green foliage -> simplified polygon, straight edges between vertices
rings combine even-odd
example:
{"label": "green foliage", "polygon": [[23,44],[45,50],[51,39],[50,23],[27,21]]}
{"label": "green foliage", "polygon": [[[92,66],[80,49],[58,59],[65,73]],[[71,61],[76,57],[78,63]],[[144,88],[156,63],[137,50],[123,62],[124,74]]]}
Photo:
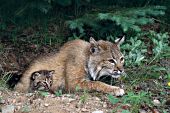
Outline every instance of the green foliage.
{"label": "green foliage", "polygon": [[122,45],[122,49],[124,52],[126,61],[125,64],[127,66],[131,66],[140,65],[143,60],[144,60],[146,51],[147,51],[143,41],[140,40],[139,36],[135,36],[137,37],[131,37],[130,39],[126,44]]}
{"label": "green foliage", "polygon": [[[144,81],[148,79],[158,79],[161,77],[168,79],[169,69],[165,67],[159,63],[160,59],[165,58],[170,58],[169,56],[170,50],[168,45],[169,43],[168,37],[169,39],[168,33],[157,33],[153,31],[147,31],[149,32],[145,32],[139,33],[134,37],[132,37],[128,40],[127,40],[125,44],[123,44],[121,48],[124,53],[125,57],[125,67],[127,68],[125,80],[134,82],[132,84],[136,85],[138,83],[142,81]],[[148,51],[150,51],[150,53],[148,56]]]}
{"label": "green foliage", "polygon": [[169,36],[167,32],[165,33],[157,33],[153,31],[150,31],[148,35],[148,39],[149,37],[154,45],[153,51],[154,55],[154,57],[150,63],[152,62],[157,58],[159,59],[165,57],[169,57],[170,59],[170,47],[168,46],[169,42],[168,40]]}
{"label": "green foliage", "polygon": [[[132,92],[128,92],[127,95],[123,96],[120,100],[120,98],[119,99],[111,95],[108,95],[108,99],[112,104],[116,104],[120,102],[121,100],[122,105],[121,103],[116,109],[120,109],[121,107],[121,106],[129,104],[131,105],[130,110],[131,112],[136,113],[137,113],[140,107],[140,106],[145,104],[150,106],[151,105],[152,105],[151,101],[150,97],[151,99],[151,94],[143,91],[136,93]],[[129,113],[129,110],[125,111],[124,110],[121,112],[125,113]]]}
{"label": "green foliage", "polygon": [[39,94],[44,97],[48,96],[49,94],[49,92],[43,91],[39,91]]}
{"label": "green foliage", "polygon": [[150,104],[150,99],[149,98],[150,94],[146,92],[142,91],[140,92],[137,94],[136,94],[133,92],[128,92],[127,95],[123,96],[123,103],[128,104],[134,105],[137,106],[141,104],[145,104],[143,103],[148,104]]}
{"label": "green foliage", "polygon": [[25,104],[24,105],[21,109],[21,110],[23,113],[27,113],[31,111],[31,109],[29,105]]}
{"label": "green foliage", "polygon": [[55,92],[55,95],[58,97],[62,95],[63,94],[62,90],[59,90]]}
{"label": "green foliage", "polygon": [[1,89],[6,88],[8,87],[7,82],[11,77],[11,75],[12,77],[11,72],[2,72],[0,80],[0,88],[3,88]]}
{"label": "green foliage", "polygon": [[138,112],[139,108],[140,108],[140,106],[145,104],[150,105],[151,103],[150,94],[142,91],[140,92],[137,94],[136,94],[133,92],[128,92],[128,94],[123,97],[123,102],[124,104],[128,104],[132,105],[131,110],[133,112]]}
{"label": "green foliage", "polygon": [[[148,24],[154,22],[152,18],[157,16],[164,15],[166,7],[162,6],[153,6],[156,5],[165,5],[165,2],[156,0],[149,0],[151,1],[142,0],[138,1],[134,0],[130,2],[125,0],[104,0],[100,1],[92,0],[83,0],[85,1],[79,0],[23,0],[19,2],[16,0],[9,2],[5,0],[0,0],[0,22],[1,20],[0,30],[6,30],[10,24],[17,26],[33,25],[37,24],[41,25],[44,21],[48,21],[47,23],[52,20],[59,24],[60,22],[59,20],[67,21],[70,29],[73,30],[78,29],[79,33],[75,32],[72,33],[73,37],[68,39],[75,39],[75,36],[79,38],[87,39],[92,35],[99,38],[103,37],[105,39],[109,39],[113,41],[114,40],[106,37],[114,36],[113,37],[120,35],[124,32],[129,33],[129,31],[139,32],[141,30],[140,26]],[[62,32],[61,36],[62,35],[66,32]],[[83,38],[82,36],[83,33]],[[57,38],[59,37],[54,37]]]}
{"label": "green foliage", "polygon": [[170,80],[170,73],[168,73],[166,77],[169,82]]}
{"label": "green foliage", "polygon": [[[130,67],[137,66],[135,65],[139,66],[145,63],[149,62],[149,64],[153,62],[154,60],[159,59],[166,57],[166,58],[170,56],[170,47],[168,45],[169,41],[168,40],[169,37],[168,33],[157,33],[153,31],[148,31],[150,32],[145,32],[139,33],[134,37],[132,37],[121,47],[124,52],[125,56],[126,62],[125,61],[126,66]],[[152,45],[151,52],[152,50],[152,56],[148,56],[147,51],[148,53],[148,45]],[[146,39],[149,40],[148,42],[144,43]]]}
{"label": "green foliage", "polygon": [[[97,13],[99,12],[87,14],[82,17],[75,20],[69,21],[68,22],[69,27],[71,30],[78,29],[80,34],[84,33],[88,30],[92,30],[90,31],[97,35],[97,37],[106,37],[111,35],[116,36],[114,35],[122,34],[122,32],[126,32],[131,31],[140,32],[141,30],[140,26],[143,25],[149,24],[154,22],[152,18],[150,17],[163,15],[166,13],[164,12],[166,8],[163,6],[157,6],[153,7],[137,8],[126,8],[113,11],[107,11],[110,13]],[[85,25],[89,27],[86,29]],[[90,28],[92,29],[89,29]],[[119,33],[116,33],[117,32]]]}
{"label": "green foliage", "polygon": [[89,95],[86,89],[85,91],[84,89],[83,93],[84,94],[80,96],[80,103],[85,103],[87,100]]}
{"label": "green foliage", "polygon": [[110,94],[108,95],[107,96],[108,100],[113,104],[115,104],[119,102],[120,100],[112,95]]}
{"label": "green foliage", "polygon": [[158,78],[162,75],[160,74],[163,73],[167,74],[167,71],[164,67],[156,65],[151,65],[146,68],[146,73],[147,71],[146,75],[151,75],[147,78],[160,79]]}
{"label": "green foliage", "polygon": [[120,113],[132,113],[128,110],[124,110]]}
{"label": "green foliage", "polygon": [[72,4],[72,0],[56,0],[55,2],[62,6],[68,6]]}

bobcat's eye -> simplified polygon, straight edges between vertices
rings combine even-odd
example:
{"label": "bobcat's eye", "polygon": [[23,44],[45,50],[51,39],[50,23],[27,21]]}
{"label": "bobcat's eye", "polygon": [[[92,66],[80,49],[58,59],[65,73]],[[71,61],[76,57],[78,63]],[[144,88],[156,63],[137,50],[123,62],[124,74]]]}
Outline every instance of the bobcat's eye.
{"label": "bobcat's eye", "polygon": [[111,59],[107,60],[111,63],[117,64],[115,63],[117,62],[113,59]]}
{"label": "bobcat's eye", "polygon": [[124,57],[121,57],[120,60],[120,62],[123,62],[124,61]]}

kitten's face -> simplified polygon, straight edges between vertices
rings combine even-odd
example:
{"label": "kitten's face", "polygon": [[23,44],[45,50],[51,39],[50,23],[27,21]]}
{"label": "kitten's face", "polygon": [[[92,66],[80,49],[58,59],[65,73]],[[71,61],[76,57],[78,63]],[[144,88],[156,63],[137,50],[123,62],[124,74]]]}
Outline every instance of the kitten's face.
{"label": "kitten's face", "polygon": [[54,71],[52,70],[50,71],[46,70],[42,70],[40,71],[34,72],[31,77],[33,83],[33,87],[36,89],[40,89],[45,90],[49,89],[52,85],[53,81],[53,75]]}

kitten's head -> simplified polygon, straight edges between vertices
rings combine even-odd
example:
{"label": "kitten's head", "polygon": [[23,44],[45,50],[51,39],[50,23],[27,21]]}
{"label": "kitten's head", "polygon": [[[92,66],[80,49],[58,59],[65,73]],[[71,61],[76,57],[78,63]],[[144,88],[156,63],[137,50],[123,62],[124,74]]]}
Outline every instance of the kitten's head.
{"label": "kitten's head", "polygon": [[37,71],[32,74],[31,79],[35,87],[40,87],[41,86],[46,87],[50,87],[52,85],[53,79],[54,70],[39,70],[41,71]]}

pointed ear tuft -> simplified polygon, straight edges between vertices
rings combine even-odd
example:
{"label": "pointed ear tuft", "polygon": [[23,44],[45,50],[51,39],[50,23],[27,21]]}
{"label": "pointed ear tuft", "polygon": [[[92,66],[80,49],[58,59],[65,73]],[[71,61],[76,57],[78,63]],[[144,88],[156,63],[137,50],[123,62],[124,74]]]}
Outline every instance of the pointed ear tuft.
{"label": "pointed ear tuft", "polygon": [[96,45],[97,43],[93,37],[90,37],[89,43],[90,42],[92,44]]}
{"label": "pointed ear tuft", "polygon": [[96,40],[92,37],[90,37],[90,45],[91,43],[90,48],[90,52],[93,54],[97,54],[99,51],[99,46],[97,42],[98,41],[94,41]]}
{"label": "pointed ear tuft", "polygon": [[123,38],[119,38],[115,40],[115,43],[119,46],[124,42],[125,38],[125,36],[121,37]]}

